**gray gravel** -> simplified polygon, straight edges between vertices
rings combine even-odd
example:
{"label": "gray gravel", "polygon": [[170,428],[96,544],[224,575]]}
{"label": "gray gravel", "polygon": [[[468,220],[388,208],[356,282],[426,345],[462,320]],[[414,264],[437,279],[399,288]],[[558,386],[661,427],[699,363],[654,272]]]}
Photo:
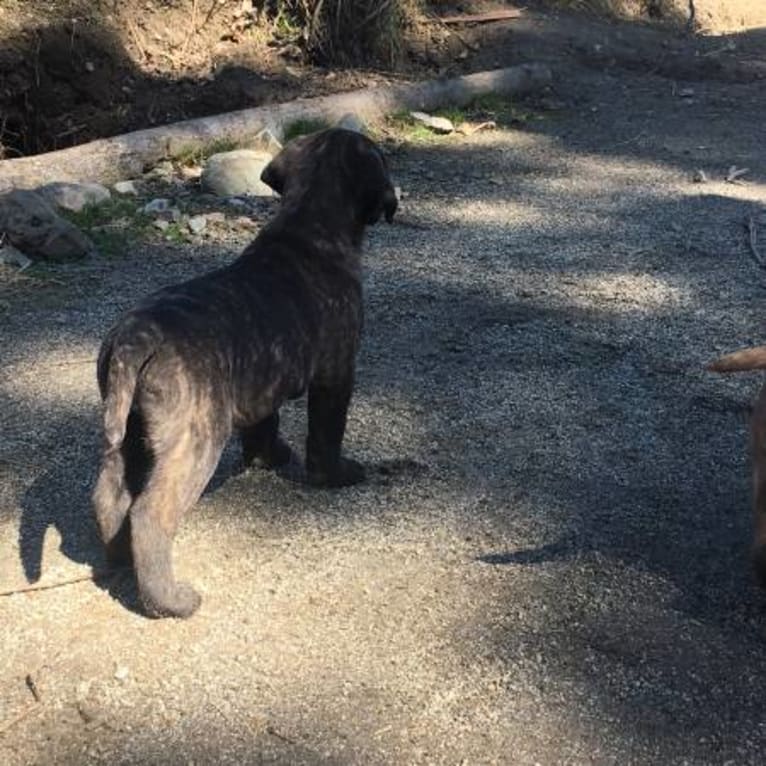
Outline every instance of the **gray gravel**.
{"label": "gray gravel", "polygon": [[[131,583],[117,580],[108,591],[91,582],[0,599],[0,762],[8,764],[325,764],[762,764],[766,737],[765,599],[750,579],[746,416],[759,376],[717,377],[702,372],[703,363],[722,351],[763,340],[762,301],[766,277],[749,259],[742,220],[764,204],[763,85],[694,84],[695,98],[681,98],[669,80],[635,74],[605,75],[571,70],[557,90],[563,108],[519,127],[404,149],[391,158],[397,181],[407,193],[398,225],[372,230],[367,255],[367,328],[347,440],[349,452],[377,466],[368,484],[340,491],[313,491],[258,471],[234,476],[236,453],[228,451],[212,487],[183,526],[176,549],[178,569],[204,593],[202,611],[189,622],[149,621],[130,611]],[[98,409],[92,362],[101,336],[117,312],[154,287],[230,260],[247,239],[247,231],[218,241],[210,226],[197,246],[138,244],[128,258],[57,270],[56,282],[11,290],[1,321],[0,589],[63,580],[102,563],[86,505],[98,447]],[[296,444],[305,434],[302,404],[286,412],[286,430]],[[741,185],[722,182],[731,164],[751,169]],[[711,181],[692,182],[699,167]],[[24,680],[30,673],[39,702]]]}

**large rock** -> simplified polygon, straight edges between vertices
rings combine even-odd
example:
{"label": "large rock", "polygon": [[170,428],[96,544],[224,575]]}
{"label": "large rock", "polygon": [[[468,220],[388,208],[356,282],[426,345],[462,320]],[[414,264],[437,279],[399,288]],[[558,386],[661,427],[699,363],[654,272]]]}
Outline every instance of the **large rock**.
{"label": "large rock", "polygon": [[273,190],[260,180],[261,173],[273,157],[269,152],[255,149],[240,149],[213,155],[208,159],[201,177],[202,186],[222,197],[230,197],[247,195],[260,196],[273,196]]}
{"label": "large rock", "polygon": [[75,260],[95,253],[96,249],[92,241],[74,225],[57,214],[51,205],[39,194],[33,191],[16,189],[4,194],[0,195],[0,234],[4,234],[10,243],[31,257],[53,260]]}
{"label": "large rock", "polygon": [[51,204],[63,209],[78,212],[87,206],[101,204],[111,199],[111,194],[107,188],[97,183],[82,183],[54,182],[38,188],[38,192]]}

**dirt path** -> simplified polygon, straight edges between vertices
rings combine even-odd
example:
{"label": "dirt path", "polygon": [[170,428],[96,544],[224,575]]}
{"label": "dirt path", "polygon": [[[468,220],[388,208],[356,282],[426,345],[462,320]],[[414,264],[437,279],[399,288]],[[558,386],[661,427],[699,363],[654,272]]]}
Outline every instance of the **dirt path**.
{"label": "dirt path", "polygon": [[[373,230],[367,254],[368,322],[348,437],[348,449],[368,462],[401,461],[360,487],[334,492],[310,491],[257,471],[232,477],[236,455],[230,450],[215,483],[184,526],[176,548],[178,568],[204,595],[202,611],[189,622],[149,621],[129,611],[130,582],[114,581],[110,592],[90,582],[0,599],[0,762],[7,764],[335,763],[340,764],[762,764],[766,741],[765,597],[751,583],[746,557],[749,529],[745,418],[758,377],[721,378],[702,373],[702,363],[724,350],[763,339],[762,304],[766,277],[749,258],[742,220],[766,203],[763,84],[681,82],[614,69],[606,71],[563,67],[559,108],[514,129],[406,149],[392,158],[397,179],[408,194],[401,219],[420,223]],[[2,427],[0,450],[0,589],[67,578],[101,562],[86,504],[96,464],[98,407],[91,362],[100,338],[116,313],[153,287],[229,260],[247,240],[245,235],[198,246],[138,245],[129,257],[53,272],[54,281],[0,307]],[[286,417],[290,439],[299,444],[305,423],[300,405]],[[751,169],[739,186],[721,181],[730,165]],[[704,185],[691,182],[699,167],[713,180]]]}

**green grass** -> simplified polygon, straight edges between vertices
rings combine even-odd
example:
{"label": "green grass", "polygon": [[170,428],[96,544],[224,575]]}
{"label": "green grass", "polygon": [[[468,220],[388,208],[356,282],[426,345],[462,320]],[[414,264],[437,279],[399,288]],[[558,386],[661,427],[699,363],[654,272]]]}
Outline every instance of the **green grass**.
{"label": "green grass", "polygon": [[286,144],[290,141],[301,136],[313,133],[331,127],[327,121],[316,118],[297,119],[286,125],[283,132],[283,143]]}
{"label": "green grass", "polygon": [[206,144],[186,147],[174,153],[172,158],[175,163],[182,166],[194,166],[202,164],[205,160],[215,154],[234,150],[240,148],[240,144],[234,140],[228,139],[219,139]]}
{"label": "green grass", "polygon": [[[509,98],[496,94],[487,94],[476,99],[464,107],[449,106],[428,112],[434,116],[444,117],[450,120],[456,128],[466,122],[478,123],[488,121],[494,121],[500,126],[524,124],[529,121],[543,119],[544,115],[529,109],[525,109],[517,105]],[[436,143],[451,139],[451,134],[439,134],[413,119],[407,110],[390,114],[386,119],[387,128],[405,140],[417,143]],[[378,138],[382,136],[372,136]]]}
{"label": "green grass", "polygon": [[96,246],[100,254],[105,257],[117,257],[126,252],[136,238],[144,236],[151,222],[150,217],[142,213],[135,198],[131,197],[113,197],[108,201],[98,205],[90,205],[77,212],[61,210],[61,214],[88,235]]}

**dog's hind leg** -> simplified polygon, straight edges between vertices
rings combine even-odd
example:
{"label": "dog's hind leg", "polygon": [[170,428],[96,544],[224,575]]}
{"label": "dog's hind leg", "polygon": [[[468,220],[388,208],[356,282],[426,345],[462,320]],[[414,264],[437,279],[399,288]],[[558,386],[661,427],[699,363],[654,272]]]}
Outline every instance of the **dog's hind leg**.
{"label": "dog's hind leg", "polygon": [[243,428],[240,431],[243,454],[243,462],[246,468],[256,462],[260,466],[268,469],[280,467],[290,462],[293,457],[293,451],[290,447],[279,435],[279,413],[276,411],[269,416],[255,425]]}
{"label": "dog's hind leg", "polygon": [[182,516],[199,498],[216,466],[223,447],[223,441],[214,444],[204,438],[195,438],[193,428],[187,427],[167,450],[154,450],[154,465],[145,487],[131,506],[130,513],[133,557],[141,602],[149,615],[156,617],[190,617],[201,604],[201,598],[189,584],[175,581],[172,563],[172,542]]}
{"label": "dog's hind leg", "polygon": [[309,481],[315,485],[337,487],[345,486],[357,483],[363,480],[365,476],[364,467],[356,461],[341,456],[341,447],[346,425],[347,412],[353,387],[350,381],[346,384],[331,386],[313,383],[309,387],[308,412],[308,434],[306,446],[306,465]]}
{"label": "dog's hind leg", "polygon": [[107,558],[110,564],[118,564],[124,561],[125,535],[122,531],[132,499],[126,485],[125,474],[125,461],[121,448],[106,450],[102,457],[99,475],[92,496],[93,507],[102,540],[106,546]]}
{"label": "dog's hind leg", "polygon": [[142,420],[138,411],[132,411],[127,420],[125,438],[118,448],[105,449],[98,479],[92,495],[93,505],[101,537],[105,545],[108,562],[113,565],[128,565],[132,559],[130,544],[130,523],[128,512],[134,498],[143,488],[151,463],[151,456],[144,445]]}

